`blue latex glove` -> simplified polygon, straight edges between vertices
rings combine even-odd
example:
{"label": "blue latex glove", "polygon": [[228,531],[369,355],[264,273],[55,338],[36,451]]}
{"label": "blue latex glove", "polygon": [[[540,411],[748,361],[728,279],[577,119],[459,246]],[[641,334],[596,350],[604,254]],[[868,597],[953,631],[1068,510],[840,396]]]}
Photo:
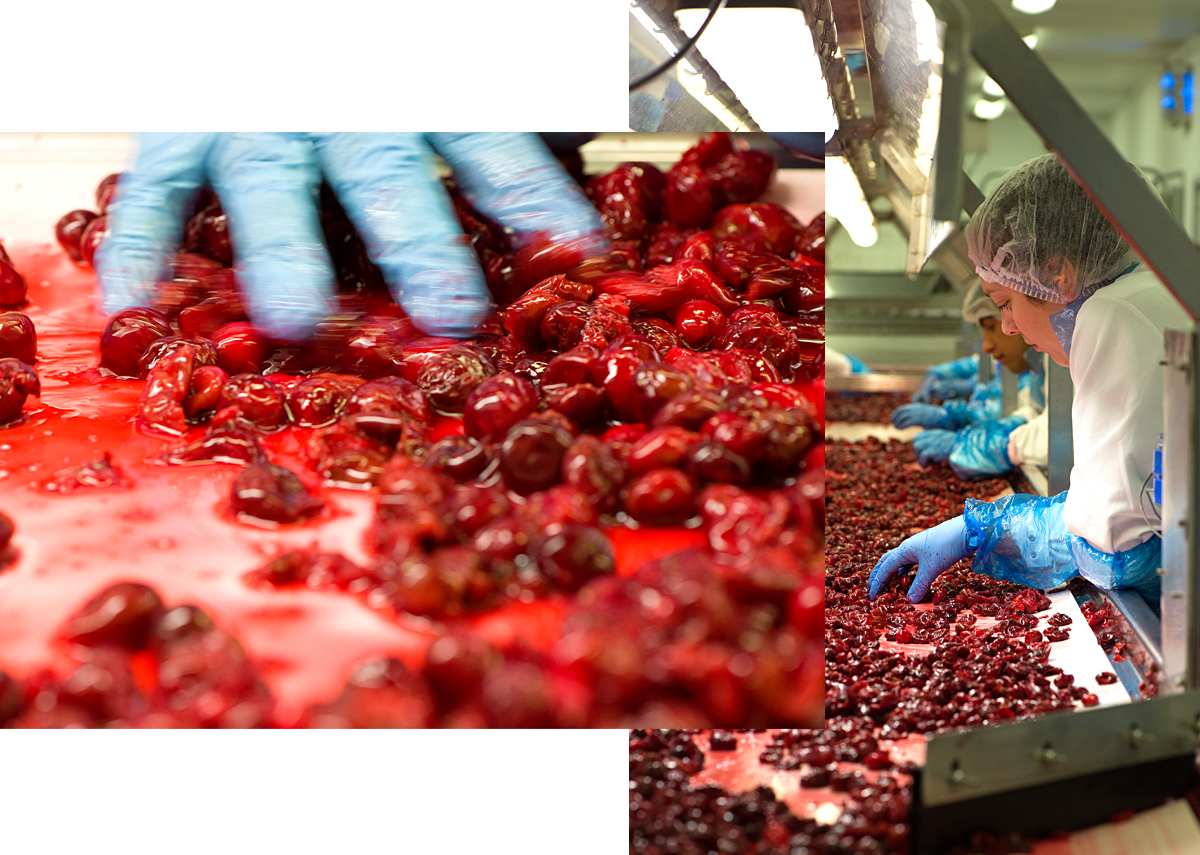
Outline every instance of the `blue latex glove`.
{"label": "blue latex glove", "polygon": [[911,400],[920,403],[929,403],[933,397],[944,397],[934,394],[933,384],[939,380],[968,379],[975,381],[978,375],[978,356],[970,356],[935,365],[928,369],[926,373],[920,388],[913,394]]}
{"label": "blue latex glove", "polygon": [[1007,452],[1008,439],[1013,430],[1025,423],[1025,419],[1017,414],[1001,419],[984,421],[959,430],[947,459],[954,473],[963,480],[980,477],[992,477],[1009,471],[1014,468]]}
{"label": "blue latex glove", "polygon": [[976,379],[972,378],[950,378],[933,380],[929,387],[929,391],[932,397],[943,400],[955,398],[969,398],[976,389]]}
{"label": "blue latex glove", "polygon": [[965,514],[969,545],[975,554],[972,569],[994,578],[1045,590],[1064,584],[1077,574],[1103,588],[1130,588],[1136,590],[1152,605],[1158,604],[1160,581],[1157,572],[1160,562],[1160,540],[1155,536],[1131,549],[1115,553],[1103,552],[1067,530],[1062,519],[1067,491],[1051,498],[1016,493],[991,502],[966,499]]}
{"label": "blue latex glove", "polygon": [[946,407],[919,403],[903,404],[895,410],[891,417],[892,424],[898,428],[905,428],[915,426],[948,430],[954,430],[966,423],[951,410]]}
{"label": "blue latex glove", "polygon": [[110,234],[96,256],[105,313],[152,303],[155,285],[164,275],[183,228],[185,206],[206,180],[215,189],[227,214],[245,306],[252,321],[274,338],[295,341],[308,339],[315,325],[334,311],[334,275],[320,232],[317,197],[322,176],[331,185],[399,302],[417,326],[430,335],[469,337],[492,307],[488,289],[433,167],[435,150],[452,166],[461,190],[481,212],[521,235],[542,231],[553,242],[573,244],[586,256],[604,250],[602,223],[575,184],[533,134],[421,134],[193,133],[142,135],[136,166],[123,177],[110,212]]}
{"label": "blue latex glove", "polygon": [[952,430],[933,429],[923,431],[913,439],[913,446],[917,454],[918,462],[922,467],[928,466],[932,463],[947,460],[955,444],[957,432]]}
{"label": "blue latex glove", "polygon": [[909,602],[917,603],[924,599],[936,578],[959,561],[971,554],[967,541],[967,527],[963,516],[958,516],[907,539],[898,547],[885,554],[872,570],[869,579],[869,597],[873,600],[900,570],[917,564],[918,569],[908,593]]}
{"label": "blue latex glove", "polygon": [[846,353],[846,357],[850,364],[852,374],[868,374],[873,373],[869,367],[859,359]]}

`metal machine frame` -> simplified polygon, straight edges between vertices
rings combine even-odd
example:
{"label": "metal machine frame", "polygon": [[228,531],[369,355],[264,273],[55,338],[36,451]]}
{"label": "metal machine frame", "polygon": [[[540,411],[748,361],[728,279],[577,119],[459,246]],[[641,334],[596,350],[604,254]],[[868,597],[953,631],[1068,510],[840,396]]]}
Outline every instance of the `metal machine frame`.
{"label": "metal machine frame", "polygon": [[[1056,827],[1081,827],[1102,821],[1115,809],[1145,807],[1164,796],[1183,792],[1195,778],[1195,756],[1200,718],[1200,492],[1200,347],[1193,331],[1168,331],[1165,370],[1163,553],[1164,577],[1161,626],[1139,596],[1079,585],[1075,596],[1102,600],[1111,607],[1128,644],[1129,661],[1115,664],[1119,677],[1133,696],[1163,695],[1130,704],[930,737],[915,800],[916,851],[933,853],[973,830],[988,828],[987,816],[1005,816],[1004,830],[1044,828],[1047,816],[1038,806],[1052,803]],[[1122,235],[1195,320],[1200,315],[1200,253],[1164,206],[990,0],[928,0],[946,24],[944,67],[951,72],[964,45]],[[862,25],[882,0],[800,0],[813,21],[815,45],[834,77],[828,82],[842,123],[838,139],[868,197],[886,195],[899,216],[914,210],[880,172],[880,159],[872,156],[892,143],[887,113],[876,109],[871,120],[861,119],[856,104],[845,104],[844,66],[839,69],[822,22],[838,31],[845,20],[852,41],[864,34],[868,60],[872,59],[871,28]],[[1051,427],[1050,495],[1067,488],[1071,463],[1069,405],[1072,389],[1068,371],[1050,363],[1047,374]],[[974,276],[961,233],[946,241],[933,257],[949,278]],[[962,167],[953,146],[938,151],[933,172],[940,178]],[[963,103],[948,104],[959,90],[953,85],[943,89],[942,117],[954,116],[961,129]],[[983,198],[968,179],[957,204],[971,213]],[[911,218],[902,224],[909,232],[923,226]],[[881,91],[877,79],[871,78],[870,93]]]}

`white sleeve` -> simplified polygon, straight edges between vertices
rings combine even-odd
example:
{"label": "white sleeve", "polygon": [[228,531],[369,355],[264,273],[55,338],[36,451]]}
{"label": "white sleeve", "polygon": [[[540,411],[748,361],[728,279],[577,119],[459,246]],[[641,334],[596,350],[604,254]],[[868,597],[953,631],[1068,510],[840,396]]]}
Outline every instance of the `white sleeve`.
{"label": "white sleeve", "polygon": [[825,352],[825,368],[827,376],[849,376],[852,372],[852,366],[850,360],[843,354],[826,345]]}
{"label": "white sleeve", "polygon": [[[1027,423],[1032,421],[1042,412],[1042,408],[1034,399],[1031,393],[1029,385],[1019,388],[1017,399],[1017,404],[1012,414],[1021,416]],[[1032,383],[1044,384],[1045,380],[1044,375],[1033,374]]]}
{"label": "white sleeve", "polygon": [[1042,412],[1012,431],[1009,436],[1008,454],[1014,465],[1029,463],[1045,468],[1048,464],[1048,413]]}
{"label": "white sleeve", "polygon": [[1151,530],[1141,514],[1138,501],[1143,482],[1152,470],[1154,449],[1163,423],[1162,373],[1163,336],[1159,329],[1133,304],[1101,290],[1080,308],[1070,350],[1070,369],[1075,391],[1072,409],[1074,463],[1063,518],[1067,529],[1109,554],[1137,546]]}

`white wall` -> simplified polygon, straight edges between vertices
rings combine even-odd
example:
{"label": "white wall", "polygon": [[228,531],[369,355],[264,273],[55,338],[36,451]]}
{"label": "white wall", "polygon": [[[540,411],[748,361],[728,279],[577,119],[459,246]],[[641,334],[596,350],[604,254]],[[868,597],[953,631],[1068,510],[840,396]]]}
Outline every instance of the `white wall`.
{"label": "white wall", "polygon": [[[1194,115],[1191,129],[1172,127],[1165,119],[1160,104],[1159,81],[1157,77],[1145,81],[1130,101],[1114,115],[1112,139],[1120,152],[1133,163],[1166,172],[1182,170],[1184,174],[1184,228],[1195,241],[1200,235],[1200,223],[1196,222],[1192,201],[1193,185],[1200,177],[1200,129],[1196,124],[1200,117]],[[1184,44],[1171,58],[1191,63],[1195,72],[1200,72],[1200,36]]]}

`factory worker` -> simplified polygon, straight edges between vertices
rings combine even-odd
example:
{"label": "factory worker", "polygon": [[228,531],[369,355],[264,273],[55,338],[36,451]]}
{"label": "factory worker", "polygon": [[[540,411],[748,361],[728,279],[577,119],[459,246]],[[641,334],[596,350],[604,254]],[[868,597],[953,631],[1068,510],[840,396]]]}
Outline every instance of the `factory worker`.
{"label": "factory worker", "polygon": [[992,577],[1046,590],[1079,575],[1104,588],[1135,588],[1157,606],[1160,542],[1139,508],[1140,491],[1152,471],[1153,456],[1163,417],[1162,360],[1164,328],[1190,329],[1191,322],[1165,287],[1148,270],[1052,154],[1029,161],[1005,176],[974,214],[965,230],[969,254],[988,294],[1000,309],[1004,332],[1021,333],[1030,344],[1070,370],[1075,390],[1072,407],[1074,460],[1069,490],[1054,496],[1013,495],[989,502],[967,499],[964,514],[910,538],[882,557],[870,574],[869,593],[873,598],[901,569],[918,565],[908,596],[913,603],[924,599],[937,576],[960,560],[973,556],[972,569]]}
{"label": "factory worker", "polygon": [[994,416],[958,430],[928,429],[914,437],[914,449],[922,466],[938,461],[947,461],[959,478],[990,477],[1009,471],[1016,465],[1008,453],[1011,446],[1016,451],[1019,461],[1045,465],[1048,445],[1044,410],[1044,392],[1043,359],[1019,334],[1009,335],[1003,331],[1000,311],[978,281],[967,291],[963,306],[963,317],[967,322],[979,324],[983,331],[982,353],[993,358],[1018,377],[1017,407],[1009,415],[1001,417],[998,398]]}
{"label": "factory worker", "polygon": [[826,376],[847,376],[854,374],[872,373],[870,368],[858,358],[848,354],[844,354],[826,345],[825,350],[825,356]]}
{"label": "factory worker", "polygon": [[434,151],[449,163],[461,190],[480,211],[516,233],[517,242],[536,234],[558,247],[558,254],[583,259],[605,251],[603,227],[596,211],[536,135],[456,133],[173,133],[141,135],[135,167],[123,175],[109,213],[109,233],[97,253],[96,267],[106,313],[153,303],[156,284],[167,274],[193,194],[206,184],[215,190],[227,215],[243,299],[250,319],[272,337],[283,341],[306,341],[318,323],[336,311],[334,272],[323,242],[317,200],[322,179],[330,185],[363,239],[372,260],[380,267],[392,293],[417,327],[428,334],[463,338],[471,335],[493,307],[485,280],[434,168]]}

